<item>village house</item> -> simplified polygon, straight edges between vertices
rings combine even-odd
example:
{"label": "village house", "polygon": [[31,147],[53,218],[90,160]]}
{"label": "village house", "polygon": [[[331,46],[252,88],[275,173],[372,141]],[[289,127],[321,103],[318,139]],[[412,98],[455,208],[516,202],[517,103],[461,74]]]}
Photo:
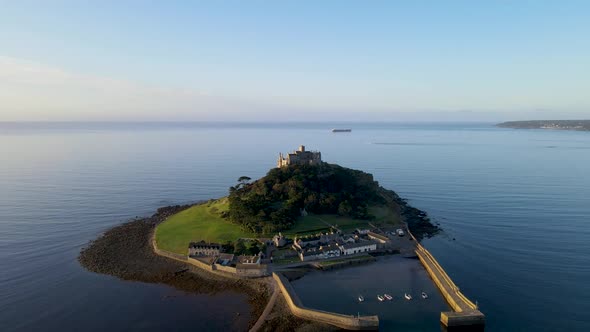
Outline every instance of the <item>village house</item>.
{"label": "village house", "polygon": [[357,228],[356,230],[358,234],[362,235],[366,235],[371,231],[368,229],[363,229]]}
{"label": "village house", "polygon": [[341,251],[342,255],[347,255],[365,252],[373,251],[377,249],[377,245],[375,242],[371,241],[362,241],[364,242],[354,243],[346,243],[339,246]]}
{"label": "village house", "polygon": [[259,265],[261,260],[262,252],[261,252],[257,255],[250,256],[246,255],[242,255],[237,257],[237,263],[240,264],[257,264]]}
{"label": "village house", "polygon": [[294,245],[295,249],[303,250],[303,248],[310,247],[327,244],[339,241],[341,236],[337,233],[333,231],[329,233],[323,233],[312,236],[305,237],[301,238],[295,238]]}
{"label": "village house", "polygon": [[259,277],[263,276],[268,275],[268,269],[267,265],[261,264],[262,252],[257,255],[251,256],[239,256],[237,259],[236,270],[236,274],[241,277]]}
{"label": "village house", "polygon": [[339,247],[335,244],[331,245],[326,245],[318,247],[307,248],[301,251],[299,254],[301,261],[307,261],[321,259],[325,259],[329,258],[338,257],[341,255],[341,251]]}
{"label": "village house", "polygon": [[356,242],[354,237],[350,236],[345,236],[347,237],[343,237],[342,240],[343,243],[354,243]]}
{"label": "village house", "polygon": [[215,263],[223,266],[230,266],[234,261],[234,257],[236,257],[232,254],[224,253],[220,253]]}
{"label": "village house", "polygon": [[372,232],[368,232],[367,234],[370,239],[375,240],[382,244],[387,243],[389,240],[390,239],[386,236]]}
{"label": "village house", "polygon": [[279,234],[274,236],[272,240],[273,243],[275,247],[282,247],[286,245],[286,239],[280,232]]}
{"label": "village house", "polygon": [[189,243],[189,256],[216,256],[220,254],[221,250],[221,245],[217,243],[210,243],[203,241],[198,242],[193,242]]}

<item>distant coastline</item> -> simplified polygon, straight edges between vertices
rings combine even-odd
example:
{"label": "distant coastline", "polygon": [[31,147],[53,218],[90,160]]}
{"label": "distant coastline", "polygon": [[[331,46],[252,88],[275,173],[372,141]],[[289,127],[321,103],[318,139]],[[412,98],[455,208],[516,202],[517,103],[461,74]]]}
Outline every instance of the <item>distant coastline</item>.
{"label": "distant coastline", "polygon": [[590,120],[531,120],[527,121],[512,121],[496,124],[497,127],[507,128],[522,129],[540,129],[563,130],[590,131]]}

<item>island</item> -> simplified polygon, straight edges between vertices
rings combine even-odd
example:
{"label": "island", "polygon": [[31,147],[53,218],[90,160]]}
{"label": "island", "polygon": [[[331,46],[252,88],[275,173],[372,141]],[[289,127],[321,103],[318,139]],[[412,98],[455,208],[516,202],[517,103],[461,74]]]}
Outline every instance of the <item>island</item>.
{"label": "island", "polygon": [[542,129],[563,130],[590,131],[590,120],[531,120],[527,121],[512,121],[500,123],[495,126],[504,128],[527,129]]}
{"label": "island", "polygon": [[418,241],[433,236],[441,231],[424,212],[412,207],[393,191],[384,188],[368,173],[324,162],[319,151],[308,151],[301,145],[298,150],[278,157],[276,168],[270,169],[264,177],[254,180],[245,175],[238,177],[236,184],[230,187],[227,196],[190,205],[165,207],[149,218],[138,218],[108,231],[81,251],[79,260],[83,266],[92,271],[114,275],[123,279],[165,283],[186,291],[211,292],[234,289],[247,293],[252,307],[252,317],[258,317],[250,323],[250,331],[267,330],[311,324],[315,330],[331,330],[335,328],[354,330],[379,329],[378,316],[351,316],[316,310],[305,306],[297,297],[289,281],[301,277],[311,269],[320,271],[373,263],[379,255],[400,255],[419,259],[453,310],[441,313],[441,322],[447,326],[483,325],[484,317],[475,304],[468,300],[432,256]]}

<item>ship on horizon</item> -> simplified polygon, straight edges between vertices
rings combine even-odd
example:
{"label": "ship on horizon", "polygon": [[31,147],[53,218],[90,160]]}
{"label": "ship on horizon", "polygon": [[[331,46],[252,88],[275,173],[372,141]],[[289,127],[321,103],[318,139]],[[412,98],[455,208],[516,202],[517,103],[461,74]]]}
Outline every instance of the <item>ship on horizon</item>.
{"label": "ship on horizon", "polygon": [[336,128],[332,129],[333,134],[334,133],[341,132],[350,132],[353,130],[351,129],[341,129]]}

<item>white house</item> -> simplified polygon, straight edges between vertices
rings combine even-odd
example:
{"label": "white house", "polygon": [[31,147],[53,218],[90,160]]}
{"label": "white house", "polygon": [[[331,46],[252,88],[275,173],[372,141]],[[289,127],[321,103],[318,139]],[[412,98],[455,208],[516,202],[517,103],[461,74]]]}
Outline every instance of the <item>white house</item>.
{"label": "white house", "polygon": [[363,241],[365,242],[353,243],[347,243],[340,245],[340,248],[342,255],[347,255],[359,253],[372,251],[377,249],[377,245],[375,242],[371,241]]}
{"label": "white house", "polygon": [[299,254],[299,256],[302,261],[306,261],[320,259],[324,259],[338,257],[341,255],[341,249],[336,245],[324,245],[324,246],[308,248],[303,249]]}

